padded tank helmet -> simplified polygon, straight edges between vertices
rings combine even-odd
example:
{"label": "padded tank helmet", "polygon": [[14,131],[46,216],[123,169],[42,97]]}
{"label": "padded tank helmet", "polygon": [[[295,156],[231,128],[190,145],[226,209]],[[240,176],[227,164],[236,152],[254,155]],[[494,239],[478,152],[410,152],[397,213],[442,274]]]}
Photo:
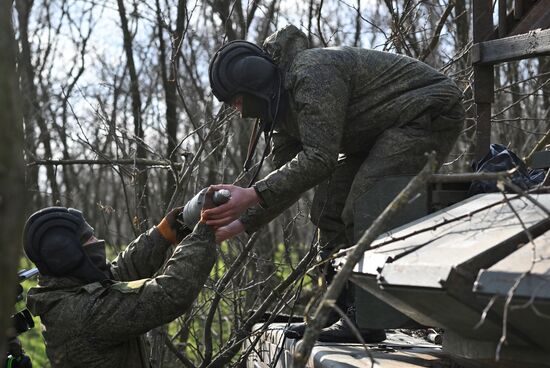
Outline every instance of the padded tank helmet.
{"label": "padded tank helmet", "polygon": [[238,94],[251,95],[264,101],[267,105],[267,115],[272,122],[276,119],[281,90],[281,76],[278,68],[267,53],[255,44],[242,40],[236,40],[225,44],[218,50],[212,59],[209,68],[209,76],[212,92],[221,102],[230,103]]}
{"label": "padded tank helmet", "polygon": [[72,208],[56,207],[49,207],[33,213],[26,222],[23,233],[23,244],[26,255],[37,267],[42,275],[59,277],[72,276],[90,282],[102,281],[107,278],[93,263],[86,254],[82,246],[93,234],[94,230],[85,220],[82,212]]}

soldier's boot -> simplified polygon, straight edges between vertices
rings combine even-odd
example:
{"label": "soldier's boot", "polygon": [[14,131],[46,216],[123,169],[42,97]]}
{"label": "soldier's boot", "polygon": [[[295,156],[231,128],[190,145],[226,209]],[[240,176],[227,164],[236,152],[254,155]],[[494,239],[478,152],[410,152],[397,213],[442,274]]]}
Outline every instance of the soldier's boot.
{"label": "soldier's boot", "polygon": [[[346,318],[340,317],[338,313],[331,311],[326,326],[321,332],[317,341],[326,342],[361,342],[354,330],[359,332],[364,342],[369,343],[376,343],[384,341],[386,337],[384,329],[378,329],[358,328],[356,320],[356,312],[353,285],[348,281],[345,286],[335,304],[342,311],[346,312]],[[284,333],[287,338],[300,339],[303,337],[307,324],[305,323],[292,323],[285,329]],[[355,328],[350,327],[351,322]]]}
{"label": "soldier's boot", "polygon": [[[334,304],[341,310],[346,311],[353,300],[353,295],[349,289],[350,284],[348,281]],[[286,328],[284,333],[287,338],[300,339],[303,337],[307,324],[303,322],[301,323],[295,323],[291,324]],[[324,327],[327,328],[334,325],[340,321],[340,314],[333,310],[331,310]],[[331,283],[335,273],[332,268],[323,268],[323,275],[328,286]],[[324,254],[320,253],[322,257]]]}
{"label": "soldier's boot", "polygon": [[[319,341],[332,342],[353,342],[358,341],[358,338],[344,318],[340,318],[340,314],[334,311],[331,311],[325,327],[321,332]],[[335,250],[341,248],[346,245],[347,240],[342,232],[336,234],[325,231],[319,231],[319,243],[323,245],[319,253],[320,260],[327,260]],[[335,302],[337,308],[346,313],[347,319],[357,327],[355,315],[355,298],[354,287],[350,281],[348,281]],[[386,338],[384,330],[366,329],[355,328],[361,333],[364,341],[374,343],[382,341]],[[285,330],[285,334],[286,338],[301,339],[307,327],[306,323],[295,323],[288,326]],[[329,261],[323,269],[323,275],[327,285],[330,285],[336,274],[336,272]]]}
{"label": "soldier's boot", "polygon": [[[325,342],[345,342],[354,343],[361,342],[357,334],[358,332],[365,343],[376,343],[384,341],[386,338],[385,330],[381,329],[375,329],[359,328],[356,321],[356,309],[354,305],[349,305],[345,311],[347,318],[342,317],[332,325],[327,327],[322,330],[318,338],[318,341]],[[354,325],[354,329],[350,325],[350,323]]]}
{"label": "soldier's boot", "polygon": [[[382,342],[386,338],[384,330],[370,329],[362,329],[358,327],[356,320],[355,291],[355,286],[351,281],[347,281],[336,302],[336,306],[345,313],[347,318],[341,317],[331,325],[324,328],[318,337],[318,341],[327,342],[360,342],[354,330],[359,331],[364,341],[370,343]],[[328,286],[337,274],[333,267],[329,267],[325,269],[325,276]],[[349,325],[352,323],[354,328]]]}
{"label": "soldier's boot", "polygon": [[[302,322],[298,323],[292,323],[287,326],[284,331],[285,337],[292,339],[301,339],[304,335],[307,324],[306,322]],[[331,312],[329,318],[326,324],[327,327],[332,325],[339,320],[337,313]]]}

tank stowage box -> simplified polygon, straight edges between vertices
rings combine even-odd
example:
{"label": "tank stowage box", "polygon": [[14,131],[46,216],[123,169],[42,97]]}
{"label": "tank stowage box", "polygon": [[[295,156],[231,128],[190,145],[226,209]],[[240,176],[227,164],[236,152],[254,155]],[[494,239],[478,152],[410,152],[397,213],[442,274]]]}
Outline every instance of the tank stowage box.
{"label": "tank stowage box", "polygon": [[[514,278],[526,271],[525,265],[509,268],[514,260],[505,261],[516,253],[532,259],[534,246],[543,248],[542,244],[549,244],[546,236],[540,238],[539,245],[528,244],[530,238],[537,238],[550,229],[550,218],[538,205],[523,197],[496,193],[480,195],[389,232],[375,242],[355,268],[352,281],[422,325],[440,327],[450,331],[449,336],[456,336],[460,339],[490,342],[498,342],[502,334],[502,313],[489,308],[483,321],[479,324],[483,312],[492,296],[505,294],[513,285]],[[519,322],[517,326],[512,323],[508,326],[507,339],[509,346],[516,346],[521,349],[546,346],[537,340],[538,332],[525,332]],[[530,296],[536,287],[541,297],[536,299],[543,311],[548,312],[547,306],[541,299],[550,292],[550,283],[533,284],[538,272],[542,274],[548,270],[548,263],[541,260],[531,276],[518,285],[518,290]],[[546,208],[550,208],[550,194],[531,195],[535,201]],[[510,273],[505,280],[501,279],[503,270]]]}

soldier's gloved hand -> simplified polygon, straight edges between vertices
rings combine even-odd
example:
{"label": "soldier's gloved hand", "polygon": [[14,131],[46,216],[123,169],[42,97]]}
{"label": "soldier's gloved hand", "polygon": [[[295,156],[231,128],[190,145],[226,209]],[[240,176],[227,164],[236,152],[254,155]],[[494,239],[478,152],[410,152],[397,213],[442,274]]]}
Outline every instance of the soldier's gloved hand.
{"label": "soldier's gloved hand", "polygon": [[192,230],[187,227],[181,220],[181,213],[184,207],[178,207],[171,210],[162,220],[157,226],[157,228],[163,237],[171,243],[174,244],[179,244]]}

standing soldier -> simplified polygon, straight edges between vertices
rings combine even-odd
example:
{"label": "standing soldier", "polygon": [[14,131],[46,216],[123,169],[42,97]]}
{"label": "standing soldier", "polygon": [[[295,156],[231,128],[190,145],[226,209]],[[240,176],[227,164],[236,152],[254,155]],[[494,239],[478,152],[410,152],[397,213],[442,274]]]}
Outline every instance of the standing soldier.
{"label": "standing soldier", "polygon": [[[420,61],[398,54],[350,47],[308,48],[306,36],[294,26],[288,26],[265,39],[264,49],[245,41],[233,41],[222,46],[210,63],[210,80],[213,93],[220,101],[230,104],[240,111],[242,116],[259,118],[259,124],[250,146],[254,147],[263,131],[268,145],[273,143],[272,156],[276,169],[249,188],[226,185],[212,186],[216,189],[225,188],[232,192],[232,199],[226,204],[205,212],[207,224],[218,227],[216,234],[217,240],[223,240],[245,231],[254,232],[296,201],[308,189],[317,186],[310,217],[317,228],[321,257],[325,259],[338,248],[353,245],[358,236],[355,224],[357,199],[379,201],[370,191],[376,183],[390,176],[415,176],[426,163],[425,153],[435,151],[440,165],[450,152],[462,128],[464,117],[461,92],[449,78]],[[322,331],[319,341],[354,341],[350,328],[340,321]],[[344,292],[336,304],[355,320],[353,296]],[[365,341],[377,342],[386,338],[382,330],[364,330]],[[305,325],[297,325],[288,330],[288,336],[301,337]],[[327,283],[333,278],[333,270],[327,270]],[[382,209],[389,203],[376,203]]]}

